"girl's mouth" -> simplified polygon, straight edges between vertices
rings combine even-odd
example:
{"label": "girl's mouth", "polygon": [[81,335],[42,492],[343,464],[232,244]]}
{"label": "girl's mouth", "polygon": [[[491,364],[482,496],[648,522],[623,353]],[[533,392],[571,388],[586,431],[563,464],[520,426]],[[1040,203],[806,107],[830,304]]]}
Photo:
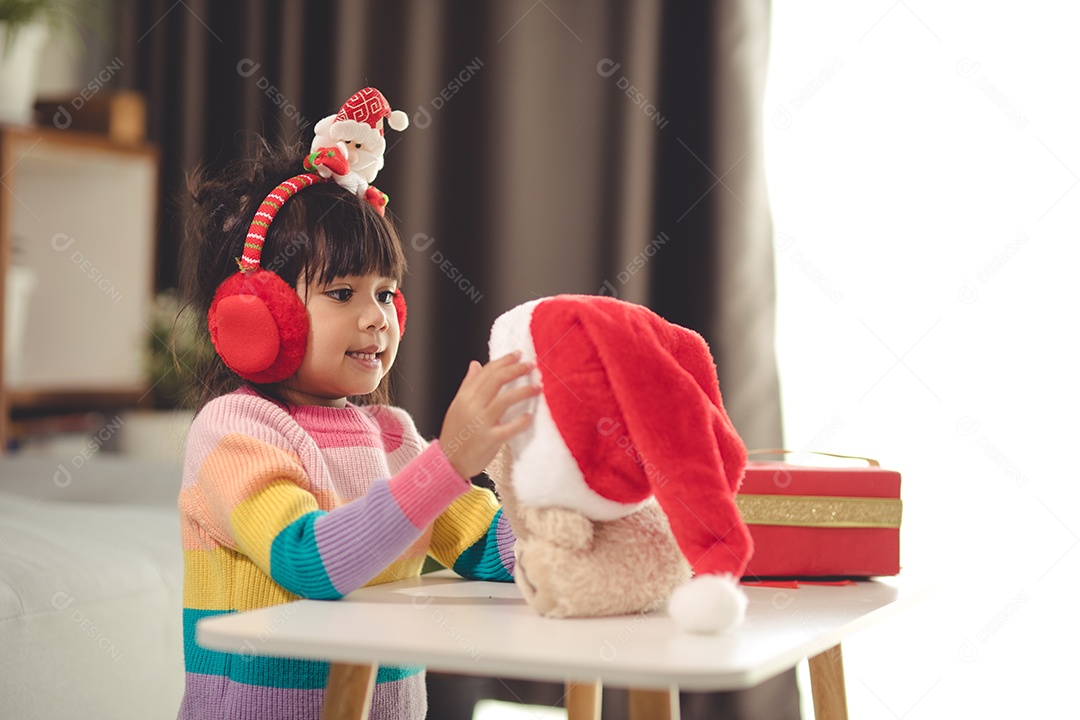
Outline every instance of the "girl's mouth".
{"label": "girl's mouth", "polygon": [[368,368],[377,368],[381,366],[381,359],[382,351],[350,351],[345,354],[356,361],[361,365]]}

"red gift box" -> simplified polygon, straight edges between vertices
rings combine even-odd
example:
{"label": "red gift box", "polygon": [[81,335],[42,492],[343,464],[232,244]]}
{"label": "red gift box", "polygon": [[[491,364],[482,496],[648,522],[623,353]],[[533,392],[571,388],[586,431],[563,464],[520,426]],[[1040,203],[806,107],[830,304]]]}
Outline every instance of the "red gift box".
{"label": "red gift box", "polygon": [[743,483],[736,498],[740,511],[754,541],[754,552],[745,572],[747,576],[766,577],[881,576],[899,573],[899,532],[902,510],[899,472],[881,469],[875,461],[869,460],[870,467],[814,467],[775,462],[748,462]]}

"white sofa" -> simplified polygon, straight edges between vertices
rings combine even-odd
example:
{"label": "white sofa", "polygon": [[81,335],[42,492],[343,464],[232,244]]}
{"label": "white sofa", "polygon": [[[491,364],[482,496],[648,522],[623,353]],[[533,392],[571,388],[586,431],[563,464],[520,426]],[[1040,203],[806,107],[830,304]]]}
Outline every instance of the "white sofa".
{"label": "white sofa", "polygon": [[28,720],[57,718],[175,720],[183,689],[182,612],[182,562],[177,501],[181,472],[179,462],[130,459],[99,453],[91,457],[0,457],[0,717]]}

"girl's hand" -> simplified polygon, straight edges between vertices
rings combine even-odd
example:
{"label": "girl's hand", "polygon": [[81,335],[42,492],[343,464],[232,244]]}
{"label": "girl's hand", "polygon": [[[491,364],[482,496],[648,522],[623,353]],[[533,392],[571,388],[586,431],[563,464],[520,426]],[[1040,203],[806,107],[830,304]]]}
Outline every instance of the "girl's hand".
{"label": "girl's hand", "polygon": [[504,391],[505,385],[529,373],[532,368],[530,364],[519,362],[520,352],[514,352],[483,365],[471,360],[468,371],[446,413],[439,440],[442,449],[457,472],[466,480],[478,474],[491,462],[502,445],[509,439],[526,429],[532,421],[532,414],[524,414],[506,423],[500,422],[506,411],[514,404],[538,395],[541,390],[537,385],[527,385]]}

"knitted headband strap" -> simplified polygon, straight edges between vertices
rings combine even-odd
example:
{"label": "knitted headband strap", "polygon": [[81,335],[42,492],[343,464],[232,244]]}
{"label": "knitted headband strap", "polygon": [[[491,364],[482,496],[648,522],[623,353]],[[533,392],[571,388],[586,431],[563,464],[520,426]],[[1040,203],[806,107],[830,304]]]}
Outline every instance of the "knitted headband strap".
{"label": "knitted headband strap", "polygon": [[241,271],[246,273],[258,269],[261,262],[261,254],[270,225],[285,202],[298,192],[312,185],[330,180],[313,173],[297,175],[282,182],[264,199],[255,214],[247,232],[242,257],[237,261]]}
{"label": "knitted headband strap", "polygon": [[[340,182],[333,176],[323,177],[315,171],[321,166],[328,168],[339,177],[349,171],[348,161],[335,148],[320,148],[304,158],[304,168],[310,172],[294,176],[282,182],[269,193],[256,211],[246,235],[242,257],[238,261],[241,272],[249,273],[259,268],[261,261],[261,254],[270,225],[283,205],[298,192],[317,183],[335,181]],[[382,215],[382,207],[375,207]]]}

